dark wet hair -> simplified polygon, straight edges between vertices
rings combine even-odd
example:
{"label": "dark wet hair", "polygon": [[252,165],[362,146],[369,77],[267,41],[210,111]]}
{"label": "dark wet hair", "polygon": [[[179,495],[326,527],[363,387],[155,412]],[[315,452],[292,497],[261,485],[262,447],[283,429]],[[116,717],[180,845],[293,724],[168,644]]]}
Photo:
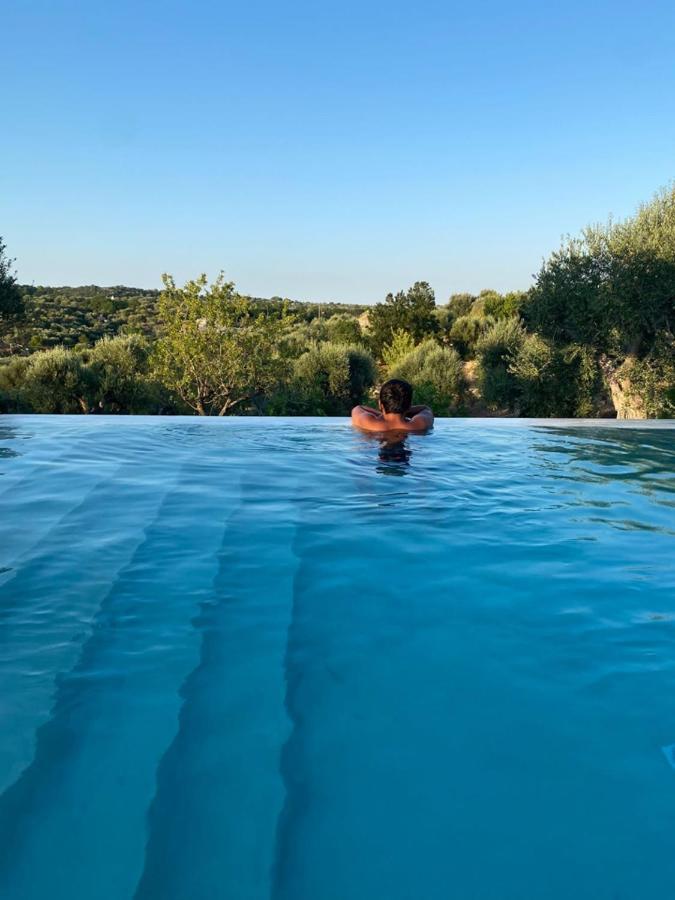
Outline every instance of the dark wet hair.
{"label": "dark wet hair", "polygon": [[413,390],[411,385],[406,381],[399,379],[390,379],[383,384],[380,389],[379,398],[385,412],[403,414],[407,412],[411,407]]}

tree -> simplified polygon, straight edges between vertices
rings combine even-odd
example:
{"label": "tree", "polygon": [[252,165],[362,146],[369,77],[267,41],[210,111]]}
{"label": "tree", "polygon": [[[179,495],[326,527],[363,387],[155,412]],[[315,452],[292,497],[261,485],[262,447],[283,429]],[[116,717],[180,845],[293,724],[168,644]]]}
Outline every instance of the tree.
{"label": "tree", "polygon": [[14,260],[9,258],[6,254],[6,246],[0,236],[0,319],[16,318],[22,315],[24,310],[23,298],[17,283],[15,274],[12,270]]}
{"label": "tree", "polygon": [[675,343],[675,186],[659,193],[633,216],[622,222],[586,228],[578,238],[570,238],[544,263],[520,311],[528,328],[570,353],[581,354],[589,385],[592,371],[601,371],[618,415],[669,415],[669,397],[675,386],[672,360]]}
{"label": "tree", "polygon": [[370,312],[369,322],[370,330],[369,336],[374,350],[379,357],[384,346],[391,343],[395,331],[402,330],[408,332],[416,343],[438,332],[439,324],[435,312],[435,294],[427,282],[416,282],[408,291],[387,295],[384,303],[375,305]]}
{"label": "tree", "polygon": [[623,222],[591,227],[584,230],[579,238],[570,239],[544,263],[523,308],[523,317],[528,327],[560,343],[587,344],[616,358],[632,354],[648,353],[659,335],[675,330],[675,188],[658,195],[634,216]]}
{"label": "tree", "polygon": [[226,282],[222,274],[209,286],[205,274],[178,289],[170,275],[163,276],[164,288],[159,300],[160,336],[155,347],[152,365],[154,374],[184,402],[201,415],[225,415],[252,404],[258,406],[277,384],[285,370],[285,364],[277,350],[277,344],[287,326],[288,317],[285,312],[255,313],[250,300],[238,294],[232,282]]}

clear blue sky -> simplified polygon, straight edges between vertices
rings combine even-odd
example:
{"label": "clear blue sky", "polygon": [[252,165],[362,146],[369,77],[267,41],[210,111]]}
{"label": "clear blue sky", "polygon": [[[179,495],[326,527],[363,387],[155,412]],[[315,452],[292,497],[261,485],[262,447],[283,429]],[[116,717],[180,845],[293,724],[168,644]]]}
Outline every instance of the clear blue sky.
{"label": "clear blue sky", "polygon": [[624,216],[675,176],[675,5],[670,2],[503,2],[375,3],[165,2],[8,0],[2,10],[0,181],[0,228],[23,281],[44,284],[120,283],[156,287],[164,270],[180,279],[224,269],[241,291],[255,295],[372,302],[419,279],[429,280],[441,302],[453,291],[523,288],[562,235],[609,216]]}

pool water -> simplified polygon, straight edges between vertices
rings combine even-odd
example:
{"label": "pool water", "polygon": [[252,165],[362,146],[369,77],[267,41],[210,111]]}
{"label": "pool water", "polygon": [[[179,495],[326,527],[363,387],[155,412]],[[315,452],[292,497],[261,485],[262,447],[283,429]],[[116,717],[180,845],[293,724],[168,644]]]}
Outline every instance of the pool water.
{"label": "pool water", "polygon": [[303,420],[4,416],[0,421],[0,897],[4,900],[518,900],[662,900],[675,897],[675,427],[446,420],[431,434],[388,445],[352,431],[345,419]]}

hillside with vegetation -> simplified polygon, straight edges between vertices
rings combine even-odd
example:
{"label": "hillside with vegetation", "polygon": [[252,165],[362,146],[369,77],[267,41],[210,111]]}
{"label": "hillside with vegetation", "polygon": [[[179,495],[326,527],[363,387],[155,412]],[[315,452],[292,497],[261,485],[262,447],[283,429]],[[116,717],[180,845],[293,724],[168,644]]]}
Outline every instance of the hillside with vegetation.
{"label": "hillside with vegetation", "polygon": [[204,275],[179,287],[166,275],[162,292],[124,287],[40,287],[19,285],[4,246],[0,240],[0,412],[322,415],[346,415],[354,404],[373,401],[378,384],[388,377],[402,377],[414,383],[416,403],[429,403],[440,416],[675,417],[675,189],[662,192],[627,221],[586,228],[579,236],[567,239],[543,264],[529,289],[504,294],[491,290],[453,295],[440,305],[424,280],[371,306],[308,303],[241,296],[222,276],[210,285]]}

